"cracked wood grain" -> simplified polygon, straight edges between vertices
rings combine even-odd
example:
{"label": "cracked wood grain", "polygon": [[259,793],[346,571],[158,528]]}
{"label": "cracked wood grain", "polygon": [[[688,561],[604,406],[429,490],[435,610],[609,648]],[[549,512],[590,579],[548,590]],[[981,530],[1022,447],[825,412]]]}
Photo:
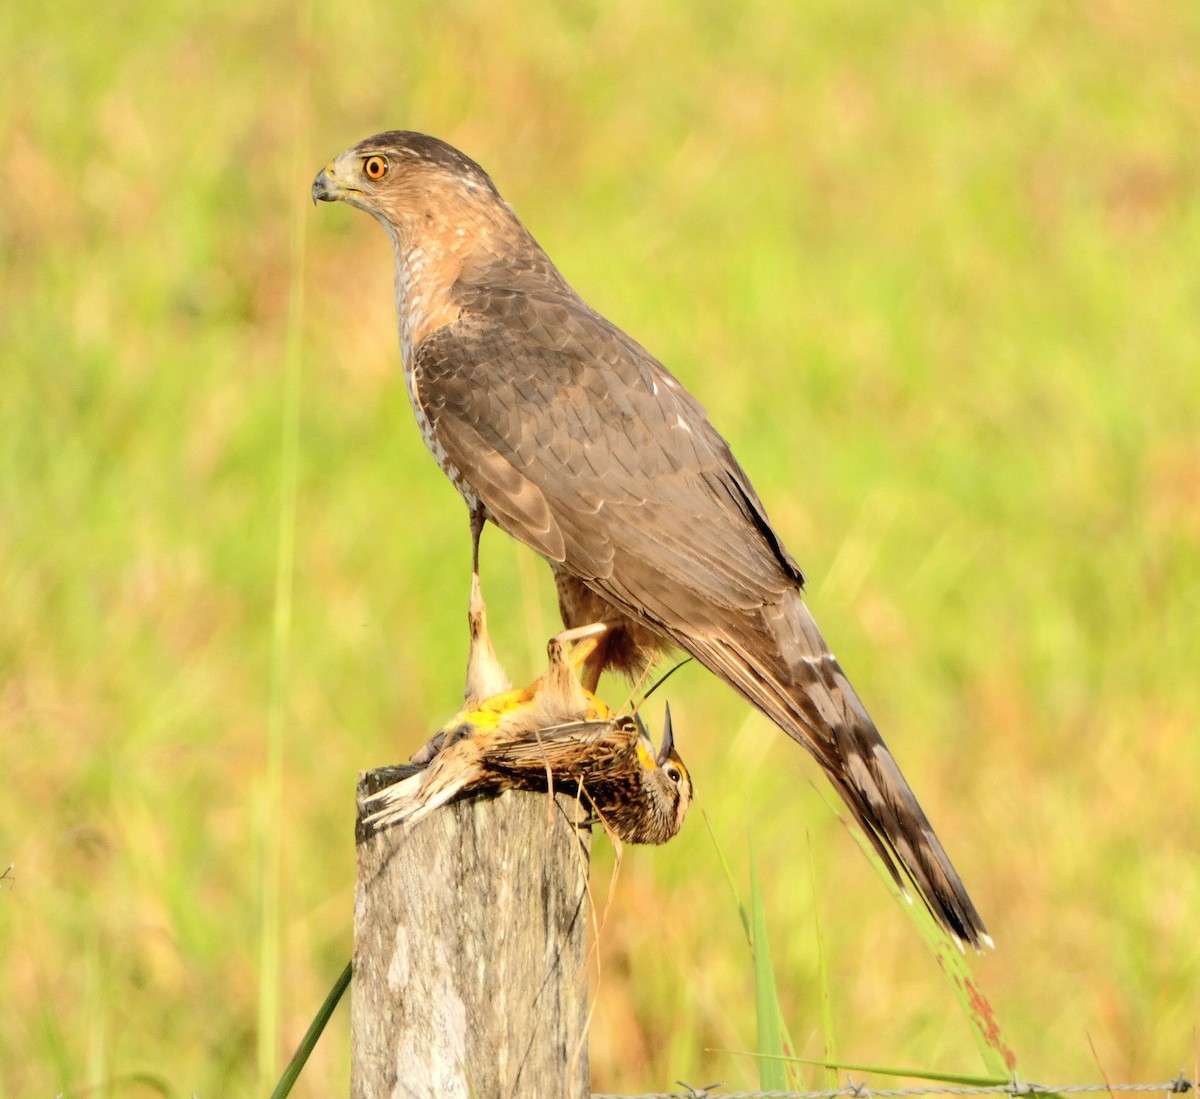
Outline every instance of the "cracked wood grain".
{"label": "cracked wood grain", "polygon": [[[587,994],[586,958],[589,905],[586,887],[591,834],[579,825],[586,815],[572,797],[511,790],[497,797],[466,799],[441,808],[412,828],[396,827],[368,836],[358,827],[354,962],[351,1013],[353,1099],[418,1099],[429,1095],[445,1099],[506,1099],[544,1096],[556,1099],[581,1099],[590,1093],[586,1036]],[[395,778],[387,768],[360,775],[359,804],[363,798]]]}

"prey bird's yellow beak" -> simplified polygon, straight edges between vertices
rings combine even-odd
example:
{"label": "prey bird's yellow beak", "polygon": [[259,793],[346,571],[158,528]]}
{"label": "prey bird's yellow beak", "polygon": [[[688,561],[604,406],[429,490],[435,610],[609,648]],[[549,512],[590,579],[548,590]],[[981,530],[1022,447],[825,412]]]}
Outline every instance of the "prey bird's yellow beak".
{"label": "prey bird's yellow beak", "polygon": [[320,201],[330,202],[340,200],[342,193],[342,189],[333,176],[334,166],[332,162],[315,177],[312,187],[312,197],[315,204]]}

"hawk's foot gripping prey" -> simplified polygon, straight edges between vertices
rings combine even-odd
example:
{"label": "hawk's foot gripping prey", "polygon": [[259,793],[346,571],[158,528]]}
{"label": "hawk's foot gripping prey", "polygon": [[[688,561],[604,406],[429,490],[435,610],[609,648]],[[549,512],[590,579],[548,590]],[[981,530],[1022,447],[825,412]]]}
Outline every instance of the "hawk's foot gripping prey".
{"label": "hawk's foot gripping prey", "polygon": [[[366,799],[366,807],[378,806],[362,822],[368,829],[415,822],[459,796],[514,788],[578,794],[616,838],[627,843],[660,844],[675,836],[682,824],[693,794],[690,777],[674,746],[670,713],[666,716],[662,746],[656,751],[639,717],[618,716],[581,687],[576,670],[592,649],[603,628],[566,631],[550,641],[548,671],[527,688],[503,693],[460,711],[439,734],[437,751],[424,766]],[[473,650],[480,642],[473,632]],[[578,641],[571,654],[567,644]]]}
{"label": "hawk's foot gripping prey", "polygon": [[440,140],[418,133],[394,130],[367,139],[336,157],[313,181],[313,200],[345,202],[376,217],[393,243],[399,334],[408,393],[427,446],[466,502],[476,525],[489,520],[542,555],[554,571],[565,625],[605,622],[610,628],[583,675],[591,687],[603,668],[636,672],[661,649],[679,646],[740,693],[815,757],[899,885],[913,888],[951,936],[977,947],[990,943],[979,915],[901,771],[802,601],[803,574],[770,522],[761,499],[699,402],[642,346],[588,306],[568,284],[478,164]]}

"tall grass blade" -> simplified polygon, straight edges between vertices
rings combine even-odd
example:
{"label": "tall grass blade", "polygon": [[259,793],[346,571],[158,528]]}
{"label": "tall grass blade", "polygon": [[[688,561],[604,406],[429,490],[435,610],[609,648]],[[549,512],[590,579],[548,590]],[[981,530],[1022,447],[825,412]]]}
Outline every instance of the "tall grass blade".
{"label": "tall grass blade", "polygon": [[[770,956],[756,868],[752,857],[752,909],[748,912],[739,895],[730,866],[716,837],[706,814],[702,814],[735,903],[754,960],[756,981],[756,1008],[767,1002],[773,1005],[774,1024],[767,1024],[780,1036],[775,1046],[785,1062],[795,1049],[782,1011],[779,1005]],[[760,1049],[763,1045],[763,1029],[760,1021],[758,1027]],[[755,942],[762,943],[762,962]],[[760,965],[765,966],[765,981],[759,970]],[[802,1085],[804,1080],[792,1081],[795,1086]],[[763,1063],[770,1059],[764,1057]]]}
{"label": "tall grass blade", "polygon": [[786,1091],[788,1084],[783,1059],[786,1055],[781,1014],[778,1001],[756,861],[752,852],[750,862],[751,922],[756,1001],[757,1045],[760,1089]]}
{"label": "tall grass blade", "polygon": [[[823,1067],[838,1070],[903,1079],[914,1079],[965,1087],[994,1087],[1011,1083],[1012,1075],[998,1077],[936,1072],[920,1069],[869,1065],[851,1062],[844,1062],[788,1056],[781,1060],[793,1063]],[[722,1051],[733,1055],[761,1059],[763,1055],[747,1051],[727,1050]]]}
{"label": "tall grass blade", "polygon": [[296,1051],[270,1095],[270,1099],[285,1099],[291,1091],[328,1022],[350,983],[352,974],[352,963],[348,962],[331,989],[308,1028]]}
{"label": "tall grass blade", "polygon": [[739,914],[748,945],[753,949],[753,937],[749,915],[741,899],[729,864],[716,838],[707,814],[702,812],[702,816],[728,884]]}
{"label": "tall grass blade", "polygon": [[[306,197],[299,193],[293,205],[280,458],[280,493],[266,747],[266,773],[260,813],[260,904],[257,1063],[260,1086],[263,1090],[278,1073],[280,953],[280,901],[283,822],[283,764],[293,596],[301,369],[304,302],[303,270],[306,247]],[[305,91],[302,80],[303,65],[298,61],[294,105],[293,178],[301,178],[307,143],[301,139],[306,130]],[[298,34],[300,50],[308,40],[312,6],[306,3],[300,8]]]}
{"label": "tall grass blade", "polygon": [[813,914],[815,939],[817,950],[821,1008],[822,1029],[825,1049],[825,1089],[832,1090],[839,1086],[835,1064],[837,1060],[831,993],[820,919],[819,899],[817,895],[815,869],[812,858],[811,839],[807,834],[810,870],[810,882],[813,894]]}

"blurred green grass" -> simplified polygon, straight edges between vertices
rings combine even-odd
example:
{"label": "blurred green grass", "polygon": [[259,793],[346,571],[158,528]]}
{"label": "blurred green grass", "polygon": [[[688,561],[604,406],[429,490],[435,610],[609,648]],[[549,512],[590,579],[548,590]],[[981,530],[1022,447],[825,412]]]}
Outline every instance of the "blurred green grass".
{"label": "blurred green grass", "polygon": [[[378,129],[401,126],[436,132],[480,159],[583,296],[653,349],[709,406],[809,575],[814,609],[955,857],[999,947],[977,967],[1028,1079],[1165,1078],[1200,1055],[1196,777],[1200,772],[1200,376],[1196,105],[1200,100],[1200,10],[1191,5],[838,5],[438,4],[312,4],[309,16],[286,4],[121,3],[104,9],[72,0],[48,10],[10,4],[0,16],[0,354],[0,864],[17,866],[0,890],[0,1097],[48,1094],[150,1072],[179,1094],[253,1094],[259,926],[256,814],[264,779],[293,219],[308,216],[293,621],[285,705],[282,1054],[289,1053],[350,950],[354,772],[402,757],[450,711],[461,685],[468,560],[464,510],[420,445],[400,379],[386,241],[351,210],[301,211],[312,174],[338,150]],[[668,690],[700,803],[731,857],[754,836],[781,999],[800,1055],[821,1056],[820,989],[804,828],[811,842],[839,1052],[849,1060],[975,1070],[971,1037],[919,941],[809,784],[815,770],[719,684],[690,666]],[[665,851],[627,851],[604,941],[591,1055],[598,1089],[637,1091],[682,1078],[751,1083],[754,1066],[717,1051],[753,1048],[753,977],[713,847],[697,820]],[[555,613],[546,573],[492,531],[485,539],[484,579],[500,647],[516,679],[535,671]],[[315,1053],[297,1094],[346,1090],[345,1017]],[[155,1094],[148,1083],[125,1082],[111,1094]]]}

